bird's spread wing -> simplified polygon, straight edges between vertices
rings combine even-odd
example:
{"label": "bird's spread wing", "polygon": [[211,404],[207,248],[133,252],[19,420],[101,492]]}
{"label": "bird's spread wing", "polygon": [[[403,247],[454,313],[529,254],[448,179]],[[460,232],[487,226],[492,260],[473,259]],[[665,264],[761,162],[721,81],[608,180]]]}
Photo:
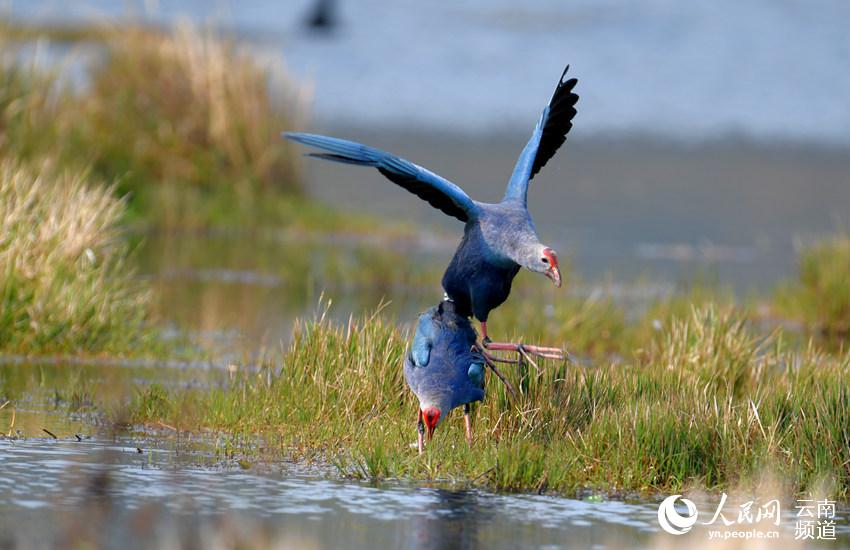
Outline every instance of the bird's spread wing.
{"label": "bird's spread wing", "polygon": [[525,202],[529,182],[549,160],[566,140],[566,136],[572,127],[572,120],[576,114],[575,105],[580,97],[572,91],[577,83],[577,79],[573,78],[565,80],[569,65],[564,71],[557,87],[548,105],[543,111],[530,139],[519,158],[506,191],[505,199],[519,199]]}
{"label": "bird's spread wing", "polygon": [[475,203],[461,188],[449,181],[419,166],[401,158],[377,149],[354,142],[320,135],[301,133],[283,133],[284,138],[329,152],[327,153],[310,153],[309,156],[342,163],[375,167],[390,180],[426,201],[439,210],[464,222],[475,217],[477,210]]}

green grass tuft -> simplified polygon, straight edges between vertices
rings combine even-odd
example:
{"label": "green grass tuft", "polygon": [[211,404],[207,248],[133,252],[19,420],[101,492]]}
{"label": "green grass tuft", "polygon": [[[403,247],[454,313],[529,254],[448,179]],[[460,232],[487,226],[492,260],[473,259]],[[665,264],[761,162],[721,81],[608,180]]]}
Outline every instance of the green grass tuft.
{"label": "green grass tuft", "polygon": [[0,28],[0,44],[8,47],[0,64],[0,154],[30,162],[51,158],[57,166],[91,170],[95,179],[116,183],[119,196],[127,196],[131,220],[161,227],[198,227],[224,222],[233,225],[248,221],[255,226],[263,222],[289,225],[287,216],[304,211],[303,201],[287,204],[302,194],[300,152],[280,138],[280,132],[304,127],[308,94],[286,74],[279,63],[263,59],[219,35],[184,24],[169,32],[135,26],[117,29],[103,28],[92,34],[99,52],[84,66],[86,85],[73,90],[62,77],[62,65],[46,69],[43,64],[21,62],[20,41],[32,33],[16,34],[8,24]]}
{"label": "green grass tuft", "polygon": [[137,413],[138,418],[263,436],[285,453],[327,459],[346,475],[369,479],[393,477],[462,481],[502,490],[577,493],[590,489],[618,494],[678,490],[689,485],[725,490],[761,481],[767,468],[779,479],[790,479],[788,491],[802,492],[827,479],[835,496],[846,498],[850,489],[848,442],[850,357],[825,356],[813,350],[787,351],[778,336],[756,337],[741,314],[730,308],[704,307],[665,321],[655,344],[622,363],[585,367],[551,362],[523,370],[504,368],[522,395],[512,404],[498,379],[490,376],[487,401],[475,409],[476,440],[470,450],[464,439],[461,414],[449,415],[422,457],[409,447],[416,439],[416,402],[403,382],[401,362],[410,334],[387,323],[379,315],[338,325],[321,318],[300,325],[278,371],[241,375],[231,387],[195,392],[169,392],[174,417]]}
{"label": "green grass tuft", "polygon": [[[81,99],[80,122],[69,135],[89,156],[96,174],[106,177],[122,176],[119,191],[133,194],[134,200],[151,202],[144,211],[164,208],[163,221],[174,226],[190,213],[196,201],[176,202],[174,194],[160,197],[158,187],[187,187],[201,194],[213,194],[220,188],[228,191],[232,209],[244,206],[251,212],[256,191],[301,194],[300,155],[280,138],[280,131],[299,127],[304,123],[305,104],[303,92],[275,65],[260,62],[256,56],[216,35],[185,24],[166,34],[132,28],[110,35],[105,42],[106,57],[91,70],[91,87]],[[270,87],[272,79],[278,84],[275,97]]]}
{"label": "green grass tuft", "polygon": [[776,300],[781,311],[802,320],[811,331],[822,334],[829,339],[841,339],[850,335],[850,268],[850,235],[839,234],[804,248],[800,254],[799,263],[799,277],[796,283],[786,285],[779,290]]}
{"label": "green grass tuft", "polygon": [[123,204],[115,199],[108,188],[88,185],[86,174],[70,172],[56,173],[46,164],[36,171],[8,161],[0,164],[0,310],[0,350],[5,352],[36,353],[71,351],[78,353],[123,352],[139,344],[148,335],[144,325],[149,298],[147,290],[133,279],[133,271],[126,265],[127,247],[120,238],[118,224],[123,212]]}

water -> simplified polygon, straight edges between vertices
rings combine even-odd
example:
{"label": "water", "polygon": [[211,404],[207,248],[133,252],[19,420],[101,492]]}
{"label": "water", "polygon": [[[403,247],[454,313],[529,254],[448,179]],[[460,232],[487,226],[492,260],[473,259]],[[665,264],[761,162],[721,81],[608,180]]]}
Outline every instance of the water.
{"label": "water", "polygon": [[[276,464],[244,470],[226,460],[205,468],[195,465],[201,453],[191,446],[141,437],[96,435],[84,441],[33,439],[0,442],[0,542],[6,547],[70,546],[85,541],[103,547],[127,548],[188,546],[217,547],[245,544],[289,548],[451,548],[462,547],[515,548],[519,544],[528,548],[658,548],[684,542],[694,545],[707,544],[707,532],[697,530],[677,540],[661,533],[656,523],[657,504],[596,500],[581,500],[531,495],[498,495],[474,489],[441,484],[415,486],[396,483],[373,484],[329,479],[326,472],[295,465]],[[783,516],[782,534],[787,544],[793,536],[794,515],[789,509]],[[837,548],[850,546],[850,530],[839,520]]]}
{"label": "water", "polygon": [[63,22],[144,14],[156,21],[171,23],[183,15],[201,22],[214,22],[283,55],[296,75],[314,81],[317,117],[324,123],[477,133],[531,128],[565,64],[570,63],[581,80],[577,134],[645,134],[691,140],[741,135],[769,141],[784,140],[850,145],[850,74],[844,69],[850,56],[850,38],[845,31],[850,5],[839,0],[821,0],[814,2],[761,0],[738,2],[731,0],[680,3],[667,0],[644,0],[628,3],[592,0],[565,2],[550,0],[521,4],[507,0],[466,0],[448,3],[366,0],[336,2],[340,24],[331,34],[314,35],[302,26],[314,0],[235,2],[231,0],[201,1],[154,0],[61,2],[57,0],[7,0],[8,9],[14,16]]}
{"label": "water", "polygon": [[[566,60],[580,78],[580,114],[566,147],[534,181],[529,201],[542,237],[571,261],[586,283],[564,291],[588,293],[609,273],[621,284],[642,276],[662,291],[700,275],[738,290],[765,293],[794,273],[795,243],[846,225],[850,191],[850,73],[841,69],[850,55],[850,39],[844,29],[850,10],[845,2],[699,2],[686,5],[660,0],[633,3],[544,1],[523,7],[506,0],[435,3],[364,1],[340,3],[342,27],[327,36],[311,35],[300,26],[311,2],[172,2],[62,1],[6,2],[10,14],[32,20],[87,21],[148,11],[156,21],[173,22],[181,13],[201,22],[210,18],[271,54],[283,54],[294,73],[315,83],[316,122],[327,130],[398,152],[462,184],[475,199],[497,200],[524,140]],[[134,386],[227,383],[223,371],[153,365],[64,365],[59,361],[43,368],[19,364],[0,368],[0,398],[15,400],[15,426],[27,439],[0,441],[0,546],[38,547],[92,541],[102,546],[214,546],[230,539],[284,547],[518,547],[674,547],[676,541],[706,545],[705,532],[674,540],[659,533],[655,503],[592,502],[546,496],[497,495],[452,485],[367,484],[337,479],[332,469],[310,469],[273,458],[244,469],[214,450],[215,442],[176,442],[174,437],[108,432],[87,407],[93,388],[115,388],[111,400],[128,399]],[[348,257],[347,267],[376,257],[371,250],[390,248],[404,261],[446,265],[461,228],[371,171],[311,163],[309,192],[337,206],[417,223],[425,237],[404,243],[296,242],[274,236],[190,235],[147,236],[137,258],[140,274],[155,285],[160,319],[177,333],[188,333],[223,353],[225,362],[287,341],[293,318],[320,310],[320,295],[335,301],[330,314],[340,318],[373,310],[383,298],[392,301],[385,312],[404,323],[439,297],[438,286],[420,288],[391,281],[367,287],[320,270],[329,258]],[[0,412],[0,432],[5,433],[13,418],[11,406]],[[850,539],[844,514],[838,547]],[[68,417],[62,408],[70,402],[79,410]]]}
{"label": "water", "polygon": [[[0,541],[2,548],[93,547],[108,548],[246,547],[305,548],[454,548],[459,547],[517,548],[670,548],[684,545],[712,547],[707,528],[700,526],[680,539],[662,533],[657,524],[658,500],[610,500],[591,493],[580,499],[549,495],[497,495],[466,484],[440,480],[412,483],[391,480],[377,483],[342,478],[331,464],[293,462],[260,439],[180,432],[166,426],[117,426],[108,419],[121,413],[95,414],[84,398],[71,415],[67,411],[71,394],[97,395],[99,401],[121,403],[133,387],[153,382],[170,386],[226,384],[230,376],[224,371],[192,368],[167,369],[129,364],[71,367],[57,362],[47,365],[17,363],[0,368],[0,394],[15,401],[0,410]],[[850,548],[850,508],[837,506],[837,542],[799,544],[792,540],[796,519],[793,501],[781,501],[781,542],[796,548]],[[701,523],[709,521],[720,497],[688,494],[698,505]],[[723,509],[724,516],[734,520],[739,505],[751,497],[733,495]],[[756,496],[759,504],[779,495]],[[757,529],[769,531],[775,528],[760,524]]]}
{"label": "water", "polygon": [[[569,541],[604,541],[649,540],[654,534],[648,523],[654,513],[650,505],[615,503],[587,503],[554,498],[501,496],[470,490],[369,484],[334,481],[310,472],[256,472],[224,467],[203,469],[182,464],[173,451],[149,448],[138,454],[137,441],[119,437],[113,441],[94,440],[82,442],[42,441],[0,443],[0,459],[4,465],[4,481],[0,481],[0,531],[14,535],[27,530],[28,521],[47,526],[63,524],[49,520],[72,517],[82,509],[100,508],[109,501],[109,514],[117,524],[99,526],[98,540],[115,543],[109,536],[122,536],[121,530],[131,530],[138,517],[145,514],[164,520],[165,530],[174,529],[177,522],[195,526],[193,536],[202,538],[205,530],[216,531],[214,524],[227,511],[230,523],[251,522],[266,537],[279,544],[324,548],[338,547],[359,548],[389,547],[440,548],[463,542],[498,547],[511,547],[517,539],[534,546],[562,545]],[[162,540],[174,535],[148,522],[142,535]],[[68,536],[60,529],[46,529],[41,534],[46,540]]]}
{"label": "water", "polygon": [[[850,5],[837,1],[694,2],[684,5],[664,0],[643,0],[637,3],[544,1],[521,7],[506,1],[467,0],[444,5],[370,0],[338,3],[340,27],[327,34],[310,33],[302,25],[313,1],[196,2],[7,1],[7,14],[30,21],[87,22],[140,16],[169,25],[183,17],[224,27],[263,52],[281,55],[298,78],[312,83],[316,125],[325,131],[392,150],[457,182],[477,200],[498,200],[517,155],[566,60],[581,79],[579,113],[567,144],[534,181],[529,203],[542,236],[589,281],[612,274],[618,283],[641,277],[665,284],[688,282],[696,277],[732,287],[741,294],[766,294],[795,273],[798,244],[850,225],[850,102],[850,73],[841,69],[850,57],[850,37],[844,30]],[[459,226],[369,170],[310,162],[308,191],[335,206],[437,228],[455,239],[427,260],[444,265],[460,232]],[[281,309],[305,313],[316,302],[315,291]],[[203,276],[220,282],[233,274],[225,265],[209,265]],[[269,325],[279,335],[274,315],[261,315],[252,335]],[[272,279],[279,274],[245,263],[244,269]],[[183,275],[171,269],[147,273],[178,281]],[[423,303],[413,299],[404,315]]]}

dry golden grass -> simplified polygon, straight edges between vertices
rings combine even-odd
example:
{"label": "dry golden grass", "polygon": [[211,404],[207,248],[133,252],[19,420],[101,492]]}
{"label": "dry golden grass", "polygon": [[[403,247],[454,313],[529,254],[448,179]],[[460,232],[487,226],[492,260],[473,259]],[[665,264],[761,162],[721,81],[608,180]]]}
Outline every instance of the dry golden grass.
{"label": "dry golden grass", "polygon": [[[290,79],[280,65],[259,61],[257,56],[209,31],[202,31],[186,23],[167,33],[131,28],[109,34],[105,42],[106,60],[93,69],[91,89],[83,99],[83,113],[88,122],[83,126],[89,143],[102,146],[96,165],[113,173],[120,173],[123,160],[131,171],[128,177],[143,184],[186,184],[206,187],[222,184],[242,189],[257,186],[293,192],[300,191],[300,159],[295,149],[281,142],[279,135],[282,130],[302,126],[306,110],[306,93]],[[278,96],[272,95],[271,82],[278,84]]]}
{"label": "dry golden grass", "polygon": [[132,280],[132,273],[124,262],[127,252],[126,244],[119,238],[118,224],[123,212],[123,204],[112,195],[108,187],[87,185],[84,173],[65,171],[56,173],[47,163],[35,170],[10,161],[0,163],[0,323],[0,350],[30,353],[71,350],[81,352],[116,351],[125,349],[140,337],[148,299],[147,292]]}
{"label": "dry golden grass", "polygon": [[57,70],[47,70],[41,67],[37,56],[26,62],[22,61],[17,51],[4,39],[4,35],[0,32],[0,157],[27,159],[43,156],[52,149],[56,151],[62,150],[61,135],[62,121],[67,113],[71,96],[57,84]]}
{"label": "dry golden grass", "polygon": [[145,222],[166,226],[205,225],[259,218],[286,222],[278,207],[301,194],[301,153],[280,138],[280,131],[303,128],[308,110],[309,90],[292,80],[279,60],[262,56],[209,30],[182,23],[169,32],[140,27],[100,27],[90,35],[96,38],[97,55],[69,56],[83,61],[85,85],[75,91],[59,76],[64,68],[60,65],[22,61],[20,37],[0,26],[0,45],[5,46],[0,65],[0,154],[26,160],[50,158],[58,165],[89,169],[98,180],[118,183],[118,196],[128,195],[131,213]]}

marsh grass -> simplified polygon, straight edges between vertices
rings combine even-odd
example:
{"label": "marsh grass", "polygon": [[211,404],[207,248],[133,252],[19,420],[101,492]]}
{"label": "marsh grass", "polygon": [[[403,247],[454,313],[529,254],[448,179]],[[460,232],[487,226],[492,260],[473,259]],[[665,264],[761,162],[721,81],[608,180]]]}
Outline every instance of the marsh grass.
{"label": "marsh grass", "polygon": [[101,42],[110,31],[109,26],[85,24],[78,25],[65,23],[57,24],[44,23],[32,24],[3,18],[0,22],[0,36],[9,43],[28,43],[38,40],[48,40],[60,43],[78,44],[85,42]]}
{"label": "marsh grass", "polygon": [[[89,151],[95,172],[105,177],[122,175],[121,190],[134,193],[140,200],[157,200],[150,195],[158,186],[185,187],[207,194],[224,188],[234,207],[243,205],[250,211],[262,199],[253,192],[301,194],[300,155],[278,136],[283,129],[298,128],[305,122],[306,93],[277,65],[260,61],[256,55],[215,34],[183,23],[172,31],[160,33],[138,28],[126,28],[105,38],[105,58],[91,69],[89,90],[81,99],[83,119],[72,134]],[[165,222],[176,222],[190,212],[183,211],[196,203],[190,195],[185,204],[176,204],[174,193],[155,207],[164,208]],[[274,95],[270,87],[273,81],[278,86]]]}
{"label": "marsh grass", "polygon": [[780,313],[801,319],[811,332],[822,335],[834,343],[844,339],[850,334],[850,234],[840,233],[805,247],[800,251],[797,281],[784,285],[777,291],[775,301]]}
{"label": "marsh grass", "polygon": [[[381,231],[405,236],[411,232],[404,224],[379,223],[368,216],[333,209],[305,196],[302,179],[302,151],[280,138],[280,131],[303,129],[309,116],[310,88],[292,79],[279,59],[258,53],[220,34],[184,23],[169,31],[136,25],[70,29],[67,36],[54,29],[6,24],[0,26],[0,156],[38,163],[47,158],[58,167],[90,171],[96,180],[116,183],[115,192],[127,201],[126,220],[139,229],[191,230],[226,227],[251,232],[273,227],[327,233]],[[21,48],[35,44],[35,52],[45,51],[45,43],[86,40],[86,52],[48,61],[47,56],[23,54]],[[64,75],[82,72],[83,86],[76,86]]]}
{"label": "marsh grass", "polygon": [[62,120],[73,99],[67,89],[58,84],[58,70],[44,68],[36,55],[25,62],[14,49],[7,48],[8,42],[0,30],[0,47],[4,48],[0,56],[0,154],[4,158],[25,161],[43,158],[50,149],[61,150]]}
{"label": "marsh grass", "polygon": [[[414,453],[416,403],[402,380],[401,362],[411,334],[379,313],[337,325],[323,315],[299,324],[281,359],[254,371],[235,371],[231,383],[190,390],[151,385],[135,392],[126,415],[133,422],[160,421],[184,430],[213,429],[240,435],[259,435],[282,452],[331,461],[345,475],[368,478],[398,477],[453,480],[505,490],[574,493],[589,488],[613,493],[666,491],[695,486],[717,489],[757,482],[766,470],[787,481],[793,493],[825,484],[832,495],[847,499],[850,483],[848,355],[790,348],[781,332],[765,335],[753,329],[744,312],[708,296],[676,298],[652,306],[635,321],[606,293],[553,300],[541,291],[528,292],[520,286],[490,327],[508,339],[560,345],[589,359],[582,365],[552,363],[506,369],[521,395],[514,402],[491,376],[487,401],[476,410],[476,439],[471,450],[465,445],[460,414],[450,415],[423,457]],[[269,88],[273,70],[223,38],[184,25],[172,33],[131,28],[91,36],[104,48],[83,90],[64,89],[56,74],[4,58],[0,79],[0,155],[21,160],[0,163],[0,300],[0,349],[7,352],[124,352],[144,341],[148,293],[135,282],[126,264],[126,244],[117,233],[125,196],[136,219],[164,227],[242,223],[340,231],[370,226],[315,205],[301,197],[297,152],[277,138],[279,130],[297,128],[303,122],[304,94],[291,80],[277,96]],[[803,253],[800,281],[780,299],[818,331],[841,336],[848,331],[850,252],[845,236]],[[348,258],[327,256],[317,268],[308,262],[309,246],[293,260],[299,274],[311,268],[352,278],[354,289],[369,284],[395,291],[399,280],[412,286],[437,277],[403,264],[405,277],[399,277],[400,255],[353,248]],[[56,396],[74,410],[89,409],[96,391],[81,381],[73,392]],[[118,188],[88,185],[87,179],[118,183]]]}
{"label": "marsh grass", "polygon": [[129,350],[149,335],[144,326],[149,296],[146,290],[133,279],[133,271],[126,265],[127,247],[120,237],[118,225],[124,206],[106,187],[88,185],[86,173],[59,171],[46,164],[35,170],[7,161],[0,163],[0,315],[0,349],[5,352],[36,353],[71,351],[82,353]]}
{"label": "marsh grass", "polygon": [[116,182],[119,196],[128,196],[132,220],[162,227],[194,227],[247,221],[286,224],[303,211],[311,215],[317,208],[306,208],[302,201],[288,206],[288,201],[302,194],[300,153],[280,138],[280,131],[302,128],[308,112],[309,90],[293,81],[278,60],[264,57],[216,33],[184,23],[169,31],[139,26],[100,26],[88,34],[98,54],[84,56],[85,84],[71,89],[60,64],[29,61],[19,50],[31,40],[54,37],[49,28],[40,34],[33,28],[17,34],[9,23],[0,28],[0,42],[4,47],[0,86],[0,152],[25,160],[51,158],[59,167],[89,168],[97,180]]}
{"label": "marsh grass", "polygon": [[650,493],[696,486],[713,490],[759,483],[767,470],[788,481],[790,492],[804,491],[827,478],[833,495],[846,499],[849,486],[850,359],[824,355],[812,349],[788,351],[780,335],[755,336],[739,311],[708,306],[668,320],[654,344],[622,363],[603,363],[589,367],[552,363],[508,371],[521,396],[512,403],[500,383],[490,376],[487,400],[475,410],[476,438],[470,450],[464,441],[461,414],[449,416],[422,457],[408,446],[415,441],[416,401],[405,386],[400,365],[410,334],[387,323],[379,314],[337,325],[322,317],[300,324],[279,366],[257,373],[238,374],[232,386],[200,392],[168,392],[171,413],[160,416],[137,407],[135,421],[154,420],[262,436],[284,452],[331,461],[345,475],[375,479],[391,477],[450,480],[502,490],[577,493],[589,489],[617,494]]}

